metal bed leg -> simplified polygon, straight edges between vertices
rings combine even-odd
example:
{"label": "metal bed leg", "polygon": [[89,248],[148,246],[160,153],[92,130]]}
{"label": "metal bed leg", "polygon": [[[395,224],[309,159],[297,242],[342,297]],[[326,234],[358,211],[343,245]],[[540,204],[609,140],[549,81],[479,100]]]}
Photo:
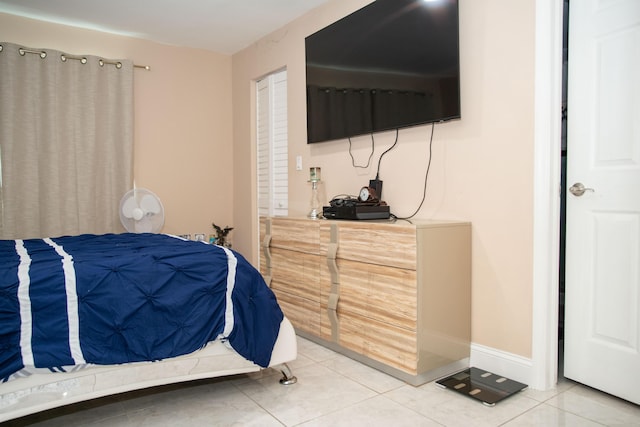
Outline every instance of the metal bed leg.
{"label": "metal bed leg", "polygon": [[297,382],[297,378],[293,375],[291,370],[286,363],[283,363],[280,368],[280,370],[283,375],[283,377],[279,380],[280,384],[285,385],[291,385],[296,383]]}

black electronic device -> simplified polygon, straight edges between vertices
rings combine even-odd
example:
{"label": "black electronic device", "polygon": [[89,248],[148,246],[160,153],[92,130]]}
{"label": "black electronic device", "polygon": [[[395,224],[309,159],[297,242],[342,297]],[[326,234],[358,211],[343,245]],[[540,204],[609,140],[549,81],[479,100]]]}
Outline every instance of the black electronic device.
{"label": "black electronic device", "polygon": [[377,179],[369,180],[369,188],[373,189],[376,195],[379,200],[382,200],[382,186],[383,182],[380,180],[376,178]]}
{"label": "black electronic device", "polygon": [[317,32],[305,38],[307,107],[307,131],[308,143],[327,141],[388,130],[461,118],[458,0],[442,0],[431,2],[420,0],[377,0]]}
{"label": "black electronic device", "polygon": [[328,219],[350,219],[355,220],[378,219],[388,219],[391,215],[391,210],[386,203],[363,203],[353,198],[346,198],[344,199],[334,199],[326,206],[322,207],[322,216]]}

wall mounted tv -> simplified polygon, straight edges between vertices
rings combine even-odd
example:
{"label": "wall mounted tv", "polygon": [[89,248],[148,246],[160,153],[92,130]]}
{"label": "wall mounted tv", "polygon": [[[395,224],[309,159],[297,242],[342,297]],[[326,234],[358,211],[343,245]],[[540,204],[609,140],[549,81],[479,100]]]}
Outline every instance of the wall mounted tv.
{"label": "wall mounted tv", "polygon": [[377,0],[370,4],[306,38],[307,143],[321,142],[394,129],[461,118],[459,81],[459,25],[457,0]]}

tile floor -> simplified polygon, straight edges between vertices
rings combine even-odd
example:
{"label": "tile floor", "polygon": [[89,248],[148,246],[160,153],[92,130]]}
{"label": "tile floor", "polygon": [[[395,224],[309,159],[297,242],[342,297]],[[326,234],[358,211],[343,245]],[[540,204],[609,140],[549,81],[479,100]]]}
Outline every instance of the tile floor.
{"label": "tile floor", "polygon": [[307,340],[299,338],[299,359],[290,365],[298,380],[296,385],[283,386],[278,383],[280,373],[271,369],[255,374],[162,387],[75,405],[20,419],[6,424],[18,426],[192,426],[367,426],[604,426],[640,426],[640,407],[563,379],[555,390],[547,392],[526,390],[491,407],[429,383],[419,387],[413,387]]}

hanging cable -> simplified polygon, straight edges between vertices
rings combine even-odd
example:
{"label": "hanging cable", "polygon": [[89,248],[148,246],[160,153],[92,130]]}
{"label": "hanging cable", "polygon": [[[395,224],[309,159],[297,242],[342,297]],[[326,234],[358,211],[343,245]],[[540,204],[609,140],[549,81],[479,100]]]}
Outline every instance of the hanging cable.
{"label": "hanging cable", "polygon": [[351,158],[352,162],[352,166],[355,168],[361,168],[365,169],[369,167],[370,165],[371,159],[374,153],[375,149],[375,144],[374,140],[373,133],[371,133],[371,151],[368,160],[367,164],[365,166],[357,165],[355,163],[355,159],[352,153],[352,144],[351,137],[348,137],[349,147],[349,154]]}
{"label": "hanging cable", "polygon": [[407,217],[396,217],[397,219],[406,220],[413,218],[419,211],[422,207],[426,199],[427,185],[430,168],[431,164],[432,156],[432,150],[435,121],[432,124],[431,134],[429,144],[429,158],[424,180],[423,196],[421,201],[418,207],[413,214]]}
{"label": "hanging cable", "polygon": [[379,175],[382,157],[390,151],[397,145],[399,136],[399,129],[396,129],[396,135],[395,140],[391,147],[390,147],[381,154],[379,159],[376,174],[376,178],[374,179],[378,180],[379,179]]}

